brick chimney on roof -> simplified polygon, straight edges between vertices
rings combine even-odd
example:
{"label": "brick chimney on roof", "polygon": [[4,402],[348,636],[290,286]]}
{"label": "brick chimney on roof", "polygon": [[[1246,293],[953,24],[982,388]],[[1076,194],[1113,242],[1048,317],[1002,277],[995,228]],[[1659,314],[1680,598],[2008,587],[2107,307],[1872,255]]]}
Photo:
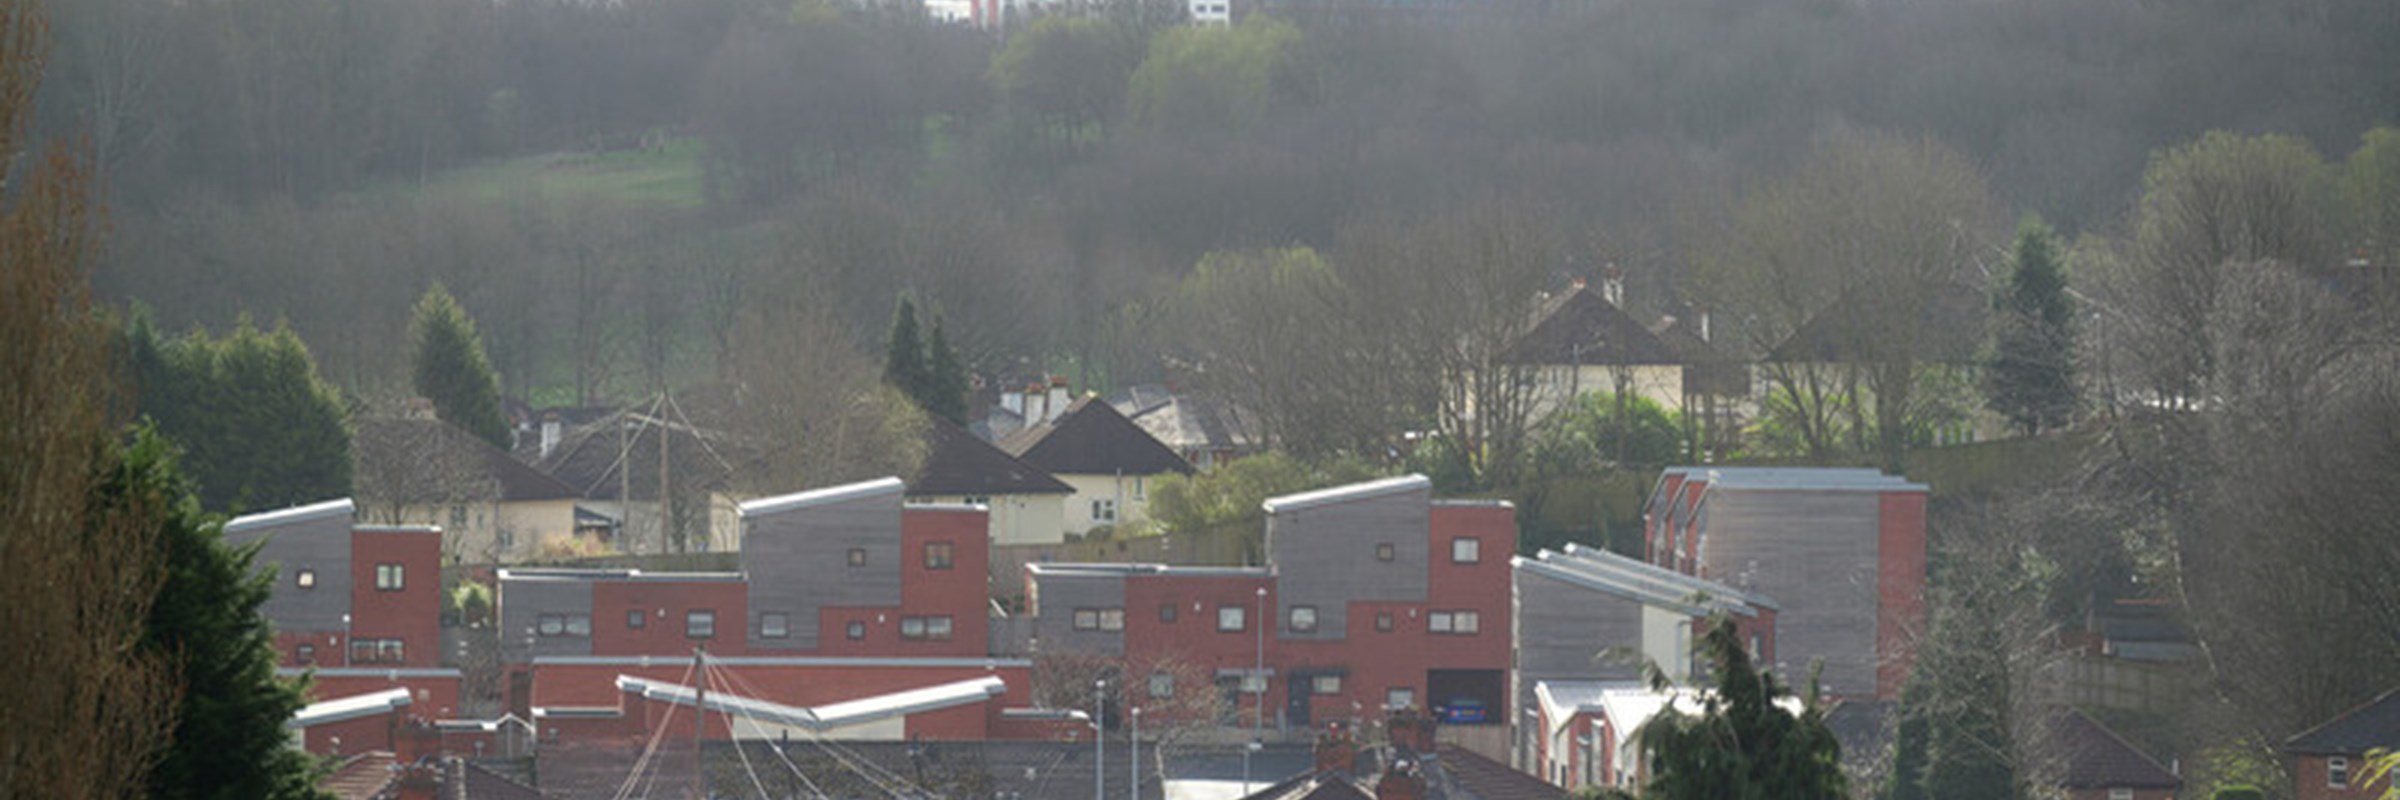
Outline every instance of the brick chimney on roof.
{"label": "brick chimney on roof", "polygon": [[1403,759],[1395,762],[1391,769],[1386,771],[1374,787],[1377,800],[1425,800],[1427,784],[1413,761]]}

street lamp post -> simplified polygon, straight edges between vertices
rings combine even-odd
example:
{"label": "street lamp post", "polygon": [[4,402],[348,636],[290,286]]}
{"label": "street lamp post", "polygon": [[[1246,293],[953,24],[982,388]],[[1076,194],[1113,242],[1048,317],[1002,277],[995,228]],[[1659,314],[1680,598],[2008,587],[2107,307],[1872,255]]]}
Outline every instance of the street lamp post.
{"label": "street lamp post", "polygon": [[1104,789],[1105,761],[1104,708],[1104,692],[1106,683],[1104,679],[1095,681],[1094,705],[1091,717],[1091,721],[1095,734],[1095,763],[1094,767],[1095,781],[1095,800],[1105,800]]}
{"label": "street lamp post", "polygon": [[1129,737],[1129,800],[1140,800],[1139,725],[1143,711],[1138,705],[1130,708],[1131,726]]}
{"label": "street lamp post", "polygon": [[1265,628],[1268,620],[1263,609],[1268,591],[1262,586],[1255,591],[1257,600],[1255,632],[1254,670],[1249,679],[1257,681],[1253,688],[1254,704],[1253,737],[1243,751],[1243,794],[1248,795],[1251,779],[1251,754],[1260,749],[1263,732],[1264,703],[1267,681],[1263,666],[1263,645]]}

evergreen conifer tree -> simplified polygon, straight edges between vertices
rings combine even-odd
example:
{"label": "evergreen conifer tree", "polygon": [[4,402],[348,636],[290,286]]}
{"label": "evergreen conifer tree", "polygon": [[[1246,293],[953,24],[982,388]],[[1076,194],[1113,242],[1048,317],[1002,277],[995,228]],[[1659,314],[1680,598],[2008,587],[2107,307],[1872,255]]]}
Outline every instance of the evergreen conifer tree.
{"label": "evergreen conifer tree", "polygon": [[139,309],[121,335],[127,375],[136,382],[136,412],[154,422],[158,433],[182,448],[182,473],[195,482],[202,507],[215,512],[239,512],[316,501],[350,494],[353,465],[347,406],[336,391],[319,377],[306,345],[286,325],[262,332],[245,316],[222,340],[201,331],[163,342]]}
{"label": "evergreen conifer tree", "polygon": [[168,660],[181,688],[169,744],[149,776],[151,797],[177,800],[205,798],[229,800],[318,798],[318,767],[307,754],[291,746],[286,724],[305,703],[301,684],[278,679],[272,627],[259,610],[271,593],[272,572],[255,569],[256,546],[236,547],[224,542],[221,521],[204,514],[192,498],[189,483],[178,473],[167,441],[146,428],[139,429],[103,477],[95,493],[96,505],[145,515],[156,526],[154,544],[164,568],[139,647],[146,653]]}
{"label": "evergreen conifer tree", "polygon": [[1991,352],[1986,375],[1987,404],[2028,436],[2066,424],[2075,406],[2073,359],[2075,336],[2072,299],[2067,295],[2067,280],[2052,230],[2038,219],[2030,217],[2021,224],[2012,251],[2012,268],[1994,300]]}
{"label": "evergreen conifer tree", "polygon": [[511,432],[500,402],[498,378],[486,355],[472,319],[438,281],[425,292],[416,305],[412,327],[412,385],[417,394],[431,400],[437,416],[504,450],[512,446]]}
{"label": "evergreen conifer tree", "polygon": [[[1840,745],[1826,725],[1824,710],[1811,690],[1803,710],[1796,715],[1776,705],[1777,700],[1792,693],[1770,672],[1755,667],[1733,623],[1722,617],[1714,619],[1698,648],[1715,680],[1694,714],[1682,700],[1633,733],[1649,761],[1651,780],[1642,796],[1659,800],[1835,800],[1847,797],[1845,776],[1840,765]],[[1654,688],[1669,688],[1661,675],[1652,675]]]}
{"label": "evergreen conifer tree", "polygon": [[918,400],[928,413],[961,425],[966,424],[970,389],[966,370],[948,339],[943,319],[937,314],[934,320],[927,362],[927,393]]}
{"label": "evergreen conifer tree", "polygon": [[887,354],[884,376],[886,382],[922,405],[929,374],[924,343],[913,303],[904,296],[898,301],[887,342]]}

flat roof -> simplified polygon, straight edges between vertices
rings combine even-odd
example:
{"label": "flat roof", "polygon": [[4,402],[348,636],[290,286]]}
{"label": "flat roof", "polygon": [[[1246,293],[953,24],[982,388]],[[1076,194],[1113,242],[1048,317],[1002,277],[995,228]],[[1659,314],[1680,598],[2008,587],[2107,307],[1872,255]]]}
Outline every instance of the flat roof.
{"label": "flat roof", "polygon": [[1562,555],[1580,565],[1621,571],[1692,591],[1733,598],[1753,605],[1780,610],[1780,605],[1772,598],[1715,581],[1678,572],[1602,549],[1569,542],[1563,546]]}
{"label": "flat roof", "polygon": [[1024,568],[1031,574],[1062,577],[1111,577],[1156,576],[1255,578],[1269,578],[1273,573],[1266,567],[1185,566],[1152,563],[1075,562],[1057,563],[1027,563]]}
{"label": "flat roof", "polygon": [[[850,657],[828,656],[711,656],[707,658],[710,664],[729,666],[923,667],[1008,668],[1024,668],[1032,666],[1032,660],[1023,658],[970,657]],[[692,663],[692,656],[538,656],[533,659],[534,666],[598,666],[643,667],[687,666]]]}
{"label": "flat roof", "polygon": [[286,724],[286,728],[305,728],[330,723],[384,714],[411,704],[411,691],[404,688],[395,688],[345,697],[310,704],[297,711]]}
{"label": "flat roof", "polygon": [[437,525],[352,525],[353,532],[429,534],[440,535],[444,529]]}
{"label": "flat roof", "polygon": [[644,698],[689,707],[704,702],[706,710],[784,725],[823,730],[991,700],[1006,693],[1006,682],[991,675],[806,708],[720,691],[709,693],[703,700],[692,687],[620,674],[615,683],[620,690],[640,693]]}
{"label": "flat roof", "polygon": [[498,571],[498,580],[511,581],[587,582],[608,581],[657,582],[742,582],[746,576],[739,572],[647,572],[639,569],[537,568],[505,568]]}
{"label": "flat roof", "polygon": [[451,668],[413,668],[323,667],[278,667],[275,674],[279,677],[295,677],[311,673],[320,677],[378,677],[395,680],[402,678],[462,678],[462,670]]}
{"label": "flat roof", "polygon": [[350,515],[356,509],[351,499],[345,498],[292,507],[273,511],[237,516],[225,524],[224,532],[236,532],[265,527],[273,527],[308,520],[339,515]]}
{"label": "flat roof", "polygon": [[741,518],[771,514],[807,507],[841,502],[885,494],[900,495],[905,493],[905,483],[898,477],[886,477],[877,479],[777,496],[762,498],[741,503],[737,508]]}
{"label": "flat roof", "polygon": [[1661,481],[1671,474],[1706,483],[1710,490],[1725,489],[1844,491],[1883,491],[1924,492],[1930,490],[1927,485],[1910,481],[1903,476],[1889,475],[1877,469],[1862,467],[1715,467],[1684,466],[1670,468],[1662,473]]}
{"label": "flat roof", "polygon": [[1431,490],[1431,481],[1420,473],[1270,498],[1261,503],[1265,513],[1271,514],[1355,501],[1379,496],[1419,490]]}

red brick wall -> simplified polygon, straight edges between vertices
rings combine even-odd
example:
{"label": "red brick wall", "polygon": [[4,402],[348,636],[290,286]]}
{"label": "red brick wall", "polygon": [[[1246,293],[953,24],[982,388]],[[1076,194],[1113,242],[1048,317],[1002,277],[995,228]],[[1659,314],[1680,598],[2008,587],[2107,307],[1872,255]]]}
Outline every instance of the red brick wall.
{"label": "red brick wall", "polygon": [[[346,665],[347,648],[341,631],[279,631],[275,633],[275,646],[278,652],[278,666],[289,667],[338,667]],[[298,659],[298,647],[303,644],[314,646],[314,662],[304,663]]]}
{"label": "red brick wall", "polygon": [[2293,800],[2371,800],[2381,797],[2388,786],[2388,778],[2368,785],[2362,781],[2366,767],[2363,755],[2346,755],[2349,776],[2347,788],[2337,788],[2328,785],[2329,757],[2320,755],[2296,756],[2293,766]]}
{"label": "red brick wall", "polygon": [[[1146,676],[1149,664],[1167,660],[1198,664],[1211,674],[1221,669],[1250,670],[1257,658],[1259,624],[1274,624],[1273,618],[1262,620],[1258,589],[1268,588],[1263,612],[1270,617],[1276,613],[1277,601],[1270,578],[1244,577],[1134,575],[1125,580],[1126,624],[1123,638],[1127,658]],[[1245,608],[1245,625],[1241,631],[1218,631],[1218,609],[1224,605]],[[1265,661],[1272,668],[1284,660],[1272,626],[1265,631]],[[1284,692],[1280,674],[1270,681],[1264,698],[1271,718]],[[1253,709],[1251,693],[1242,693],[1237,702],[1246,721]],[[1175,622],[1161,622],[1161,605],[1176,607]]]}
{"label": "red brick wall", "polygon": [[[989,531],[987,511],[958,509],[905,509],[902,513],[903,556],[901,616],[941,615],[952,617],[953,633],[947,640],[901,639],[894,619],[888,638],[874,636],[872,625],[869,641],[877,644],[866,649],[874,654],[910,657],[985,655],[988,647],[988,594]],[[927,569],[925,557],[927,543],[950,543],[953,561],[949,569]],[[820,637],[820,650],[826,642],[840,641],[845,631],[842,627],[826,627]]]}
{"label": "red brick wall", "polygon": [[411,691],[411,704],[400,709],[400,717],[430,720],[459,719],[460,678],[455,676],[395,677],[384,674],[346,673],[335,675],[316,673],[307,696],[310,702],[320,702],[404,687]]}
{"label": "red brick wall", "polygon": [[[441,532],[433,530],[365,530],[352,533],[352,559],[351,636],[357,639],[400,639],[403,643],[403,662],[373,662],[373,666],[428,667],[439,665],[440,563]],[[395,592],[376,589],[377,566],[385,564],[403,565],[403,588]],[[326,654],[321,646],[317,658],[324,664]]]}
{"label": "red brick wall", "polygon": [[[688,659],[695,646],[705,645],[710,653],[724,657],[746,653],[747,595],[745,584],[737,580],[709,581],[651,581],[600,581],[593,583],[591,652],[595,655],[620,656],[646,655]],[[686,637],[687,612],[703,610],[714,612],[714,636],[704,639]],[[638,630],[628,628],[628,612],[637,609],[644,611],[644,626]]]}
{"label": "red brick wall", "polygon": [[310,727],[304,731],[304,749],[314,755],[350,755],[373,750],[391,751],[395,749],[395,737],[401,717],[393,714],[378,714],[370,716]]}
{"label": "red brick wall", "polygon": [[1923,628],[1926,560],[1926,495],[1921,492],[1889,492],[1880,496],[1878,577],[1877,696],[1883,699],[1896,699],[1914,658],[1909,644]]}
{"label": "red brick wall", "polygon": [[[1008,687],[1005,693],[989,702],[917,715],[908,721],[908,732],[931,738],[966,739],[985,737],[998,720],[1001,708],[1030,706],[1030,672],[1023,666],[986,667],[961,665],[905,666],[863,664],[855,665],[736,665],[729,668],[739,677],[738,693],[792,706],[816,706],[988,676],[999,676]],[[534,706],[619,708],[626,696],[615,687],[617,676],[626,675],[689,686],[695,681],[687,675],[690,663],[661,659],[648,666],[597,664],[546,664],[534,667]],[[661,715],[664,709],[633,709],[634,714]],[[685,734],[690,732],[687,709],[679,712]],[[595,731],[621,728],[596,723],[587,725]]]}

